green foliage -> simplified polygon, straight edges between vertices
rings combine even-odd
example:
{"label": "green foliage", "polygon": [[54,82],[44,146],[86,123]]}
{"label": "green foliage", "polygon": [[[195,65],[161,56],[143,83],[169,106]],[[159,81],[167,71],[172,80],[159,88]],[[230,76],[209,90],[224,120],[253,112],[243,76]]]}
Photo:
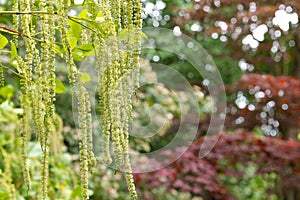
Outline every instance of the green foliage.
{"label": "green foliage", "polygon": [[278,196],[273,193],[269,194],[265,192],[267,191],[271,191],[275,189],[276,185],[276,181],[277,177],[276,173],[272,173],[261,175],[256,175],[257,167],[255,164],[250,164],[246,167],[241,166],[237,165],[237,170],[241,170],[244,172],[242,177],[241,178],[229,177],[224,175],[220,175],[221,178],[224,182],[231,192],[233,196],[234,196],[238,199],[264,200],[278,200]]}
{"label": "green foliage", "polygon": [[11,85],[7,85],[5,86],[0,88],[0,95],[4,100],[7,99],[11,99],[11,98],[14,94],[14,87]]}
{"label": "green foliage", "polygon": [[210,114],[213,108],[212,102],[210,97],[205,95],[198,86],[193,86],[193,95],[187,92],[181,91],[174,91],[170,90],[164,85],[160,83],[156,85],[157,79],[157,75],[155,71],[152,71],[151,63],[147,62],[146,60],[142,60],[141,74],[140,75],[142,81],[149,82],[154,82],[154,84],[143,85],[136,94],[139,101],[133,101],[133,107],[134,129],[136,136],[131,138],[131,145],[133,149],[142,152],[152,152],[170,143],[176,133],[176,129],[178,125],[173,122],[179,120],[180,120],[182,112],[189,113],[193,107],[195,98],[197,100],[199,107],[199,114],[201,119],[205,118],[209,114]]}
{"label": "green foliage", "polygon": [[1,34],[0,35],[0,49],[4,48],[7,44],[8,42],[7,38]]}
{"label": "green foliage", "polygon": [[66,91],[66,89],[61,81],[57,78],[55,78],[55,86],[56,84],[55,92],[58,94],[60,94]]}
{"label": "green foliage", "polygon": [[[8,100],[6,100],[0,104],[0,160],[5,161],[0,163],[0,199],[6,200],[9,199],[13,200],[20,199],[38,199],[38,193],[40,186],[41,175],[39,169],[41,164],[40,159],[42,152],[39,142],[29,142],[26,150],[28,157],[30,174],[32,175],[32,182],[31,184],[32,190],[28,191],[27,187],[22,184],[23,180],[22,172],[20,167],[21,163],[19,158],[20,150],[19,146],[20,140],[17,136],[18,126],[22,112],[20,109],[14,107],[14,104]],[[50,158],[49,163],[51,170],[50,169],[49,192],[49,198],[54,199],[68,199],[73,200],[80,199],[81,194],[76,193],[74,188],[78,188],[78,178],[72,169],[72,160],[69,154],[62,152],[64,153],[53,154]],[[60,138],[52,138],[51,143],[61,143],[55,148],[64,148]],[[52,152],[58,149],[51,149]],[[56,161],[60,159],[60,163]]]}

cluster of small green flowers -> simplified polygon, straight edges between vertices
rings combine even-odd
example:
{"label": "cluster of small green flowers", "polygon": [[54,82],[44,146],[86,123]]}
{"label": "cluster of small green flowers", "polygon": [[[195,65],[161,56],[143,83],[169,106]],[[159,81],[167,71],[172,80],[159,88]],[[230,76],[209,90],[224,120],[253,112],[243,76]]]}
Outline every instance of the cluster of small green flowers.
{"label": "cluster of small green flowers", "polygon": [[[82,191],[82,199],[89,199],[88,190],[88,175],[91,170],[96,164],[96,160],[93,153],[93,144],[92,121],[90,103],[90,98],[88,93],[85,88],[83,83],[79,77],[79,72],[77,69],[71,53],[71,47],[69,43],[67,33],[69,28],[67,10],[68,1],[62,0],[58,3],[59,24],[63,47],[67,51],[66,60],[69,67],[69,81],[73,87],[72,89],[73,97],[77,99],[78,105],[78,118],[80,137],[80,145],[79,143],[80,151],[79,153],[80,157],[81,185]],[[83,44],[87,44],[88,42],[89,34],[88,30],[84,29],[81,34],[80,43]],[[96,16],[94,7],[88,10],[92,16]],[[88,1],[87,4],[90,5],[91,1]],[[94,36],[91,37],[94,38]]]}
{"label": "cluster of small green flowers", "polygon": [[[55,33],[56,27],[60,32],[64,55],[69,68],[69,81],[73,87],[73,95],[78,101],[78,105],[80,140],[80,159],[82,194],[83,199],[88,199],[88,174],[96,162],[93,152],[93,144],[92,121],[89,95],[85,88],[73,58],[68,37],[69,24],[68,17],[69,0],[43,0],[35,2],[28,0],[12,0],[13,11],[20,11],[27,14],[14,15],[13,20],[15,31],[21,30],[25,44],[25,57],[15,56],[21,78],[20,82],[22,94],[21,101],[21,107],[24,111],[21,121],[20,135],[21,143],[21,158],[25,183],[30,189],[30,172],[27,160],[26,146],[31,135],[31,127],[33,122],[42,150],[41,183],[40,199],[44,200],[48,198],[48,189],[50,138],[51,134],[56,131],[54,122],[55,112],[54,102],[55,98]],[[91,18],[96,20],[99,8],[105,19],[105,23],[102,28],[96,26],[91,29],[86,29],[82,31],[78,44],[87,44],[90,40],[94,42],[95,53],[97,60],[99,80],[99,101],[103,133],[103,151],[104,155],[101,161],[110,164],[113,160],[111,154],[114,154],[114,160],[117,170],[126,170],[126,179],[132,200],[137,198],[132,173],[129,154],[129,123],[131,119],[133,86],[138,87],[140,45],[142,36],[141,28],[142,24],[141,12],[142,8],[140,0],[105,0],[101,1],[87,0],[86,4]],[[44,12],[35,19],[35,15],[28,14],[32,11]],[[13,39],[13,43],[18,49],[18,34]],[[125,33],[128,40],[120,40],[119,36]],[[39,37],[40,45],[36,43],[35,35]],[[39,20],[39,26],[35,26],[34,20]],[[0,71],[1,78],[4,71]],[[0,79],[0,86],[4,80]],[[134,84],[130,83],[134,78]],[[113,146],[113,152],[110,151]],[[35,31],[40,28],[39,32]]]}
{"label": "cluster of small green flowers", "polygon": [[[29,165],[28,167],[27,154],[27,148],[28,136],[30,132],[29,127],[29,114],[30,110],[28,110],[29,106],[28,101],[26,94],[22,94],[21,101],[21,108],[23,108],[23,115],[20,122],[20,147],[22,168],[24,180],[25,184],[27,185],[27,189],[29,190],[31,183]],[[20,84],[24,86],[24,85],[25,84],[21,83],[25,81],[20,81]]]}
{"label": "cluster of small green flowers", "polygon": [[2,172],[0,168],[0,176],[2,180],[0,182],[0,186],[6,190],[9,191],[8,198],[10,200],[15,200],[16,198],[16,189],[14,184],[13,183],[12,177],[11,162],[11,156],[4,150],[1,151],[1,152],[4,159],[3,161],[4,165],[4,171]]}
{"label": "cluster of small green flowers", "polygon": [[[30,119],[32,108],[32,76],[33,78],[31,65],[32,65],[34,57],[33,51],[35,45],[33,41],[28,38],[25,40],[26,50],[25,62],[21,57],[17,57],[17,62],[19,66],[22,70],[21,73],[23,77],[20,81],[20,87],[22,92],[21,101],[21,107],[23,110],[23,115],[20,124],[20,135],[21,145],[20,143],[21,151],[21,159],[23,170],[24,181],[28,189],[30,188],[31,182],[30,176],[30,172],[27,159],[27,150],[26,152],[27,147],[28,139],[31,133],[30,126]],[[31,34],[29,25],[31,21],[31,17],[27,15],[23,15],[21,18],[21,27],[23,31],[29,38]],[[20,3],[20,11],[30,11],[30,2],[27,0],[21,0]],[[15,7],[17,3],[14,3]]]}
{"label": "cluster of small green flowers", "polygon": [[77,82],[78,78],[78,72],[76,66],[74,62],[73,56],[71,53],[71,47],[69,43],[68,38],[67,30],[69,29],[68,16],[68,9],[69,1],[67,0],[58,0],[57,7],[58,8],[57,12],[59,17],[58,18],[59,29],[60,31],[63,48],[67,51],[67,54],[65,55],[65,59],[68,65],[69,69],[69,80],[71,84],[72,85],[73,85]]}
{"label": "cluster of small green flowers", "polygon": [[[109,1],[111,6],[107,6],[107,1],[100,5],[106,21],[113,26],[105,34],[111,36],[101,46],[98,65],[99,83],[99,101],[103,132],[103,152],[104,156],[102,161],[108,163],[112,162],[110,150],[110,143],[112,143],[114,156],[114,162],[116,170],[124,170],[126,174],[126,179],[131,198],[137,199],[132,173],[129,154],[129,129],[128,125],[131,119],[132,99],[133,89],[131,85],[133,78],[134,86],[138,87],[139,65],[139,60],[141,37],[142,19],[141,14],[142,8],[140,0],[126,0],[122,1]],[[127,40],[122,42],[118,38],[119,34],[126,34]]]}
{"label": "cluster of small green flowers", "polygon": [[[39,1],[38,5],[41,11],[47,12],[50,14],[40,16],[41,25],[40,27],[41,31],[39,34],[41,38],[41,46],[39,47],[34,38],[37,35],[33,20],[34,15],[26,14],[20,16],[20,26],[22,33],[27,37],[23,37],[25,44],[25,56],[23,59],[21,56],[17,55],[15,59],[21,76],[20,85],[22,93],[21,100],[21,107],[23,111],[23,115],[20,122],[21,160],[23,169],[24,181],[30,190],[30,175],[29,164],[27,160],[27,144],[30,139],[32,131],[30,126],[34,125],[35,130],[43,152],[41,167],[41,189],[39,198],[44,200],[48,198],[48,184],[49,168],[48,164],[49,156],[49,137],[54,130],[53,127],[54,123],[53,120],[55,109],[54,105],[55,97],[55,55],[54,51],[55,35],[54,11],[53,2],[51,1]],[[29,0],[22,0],[18,1],[13,1],[13,10],[17,12],[20,11],[25,13],[35,11],[37,10],[36,4]],[[15,30],[19,31],[19,17],[15,16],[13,18]],[[12,43],[18,48],[18,36],[14,36]]]}
{"label": "cluster of small green flowers", "polygon": [[42,158],[42,167],[41,173],[42,177],[41,194],[41,199],[47,199],[48,193],[48,184],[49,168],[48,164],[49,160],[49,150],[50,146],[49,141],[49,136],[52,131],[52,120],[54,116],[55,87],[55,65],[54,67],[55,59],[53,49],[54,49],[53,45],[55,40],[54,35],[54,27],[53,14],[53,6],[50,5],[51,1],[40,1],[40,6],[41,10],[49,12],[49,15],[43,15],[41,20],[42,26],[41,25],[42,33],[42,37],[44,41],[41,45],[41,49],[40,53],[41,57],[41,66],[38,78],[41,82],[41,88],[37,88],[40,90],[41,97],[40,102],[44,108],[44,119],[42,119],[44,124],[42,129],[45,130],[41,131],[39,137],[43,153]]}
{"label": "cluster of small green flowers", "polygon": [[88,165],[88,132],[87,121],[86,119],[88,115],[87,103],[86,94],[86,90],[84,86],[80,81],[77,86],[78,87],[78,91],[80,95],[78,95],[78,111],[79,119],[78,117],[79,123],[79,130],[81,135],[80,144],[79,142],[80,150],[80,160],[81,180],[81,184],[83,199],[88,199],[88,172],[89,174]]}
{"label": "cluster of small green flowers", "polygon": [[4,74],[3,69],[4,68],[0,67],[0,87],[4,86],[5,84]]}
{"label": "cluster of small green flowers", "polygon": [[[13,15],[13,28],[14,30],[18,30],[19,26],[19,15]],[[17,11],[19,11],[19,1],[17,0],[12,0],[12,10]],[[18,37],[19,36],[15,35],[13,37],[13,43],[17,45],[18,43]]]}

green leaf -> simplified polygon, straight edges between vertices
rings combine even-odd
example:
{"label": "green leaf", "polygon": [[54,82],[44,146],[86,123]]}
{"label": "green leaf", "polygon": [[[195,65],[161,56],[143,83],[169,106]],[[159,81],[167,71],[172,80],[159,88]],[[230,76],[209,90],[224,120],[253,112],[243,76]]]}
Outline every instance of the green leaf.
{"label": "green leaf", "polygon": [[16,59],[18,56],[18,54],[16,46],[12,41],[10,41],[11,45],[11,49],[10,64],[16,69],[17,69],[18,72],[21,72],[21,70],[18,65],[18,63]]}
{"label": "green leaf", "polygon": [[75,48],[77,44],[77,39],[74,37],[68,39],[70,46],[70,48],[71,50]]}
{"label": "green leaf", "polygon": [[264,181],[260,176],[256,176],[254,179],[255,183],[260,187],[263,187],[264,185]]}
{"label": "green leaf", "polygon": [[84,82],[85,83],[90,81],[91,79],[89,75],[89,74],[81,72],[80,75],[80,80]]}
{"label": "green leaf", "polygon": [[76,51],[76,50],[73,52],[72,53],[74,60],[79,61],[84,59],[84,54],[80,51]]}
{"label": "green leaf", "polygon": [[0,194],[1,199],[9,199],[10,197],[10,193],[8,191],[2,190],[1,189]]}
{"label": "green leaf", "polygon": [[16,46],[11,40],[10,44],[11,42],[11,53],[10,62],[12,63],[17,56],[17,51]]}
{"label": "green leaf", "polygon": [[92,44],[88,43],[90,44],[86,44],[78,46],[76,49],[83,51],[86,51],[84,52],[88,51],[92,51],[93,49],[93,48]]}
{"label": "green leaf", "polygon": [[98,13],[100,11],[100,7],[98,5],[95,1],[88,1],[87,14],[89,18],[94,20],[96,17],[96,16],[92,14],[94,13]]}
{"label": "green leaf", "polygon": [[83,18],[87,18],[87,11],[88,10],[84,9],[79,13],[79,16],[77,17]]}
{"label": "green leaf", "polygon": [[80,186],[77,186],[73,191],[71,195],[72,198],[79,197],[81,196],[82,190]]}
{"label": "green leaf", "polygon": [[5,86],[0,88],[0,95],[5,99],[10,99],[14,94],[14,87],[11,85],[7,85]]}
{"label": "green leaf", "polygon": [[73,50],[72,55],[73,55],[75,60],[80,61],[78,60],[83,60],[84,58],[85,57],[91,55],[93,52],[93,48],[92,44],[87,44],[78,46]]}
{"label": "green leaf", "polygon": [[0,49],[4,48],[7,44],[8,42],[7,38],[5,37],[1,34],[0,35]]}
{"label": "green leaf", "polygon": [[80,24],[73,21],[69,20],[69,24],[71,28],[73,34],[77,39],[78,40],[80,38],[82,30],[82,28]]}
{"label": "green leaf", "polygon": [[60,94],[66,91],[66,89],[62,82],[57,78],[55,78],[56,88],[55,87],[55,92],[58,94]]}

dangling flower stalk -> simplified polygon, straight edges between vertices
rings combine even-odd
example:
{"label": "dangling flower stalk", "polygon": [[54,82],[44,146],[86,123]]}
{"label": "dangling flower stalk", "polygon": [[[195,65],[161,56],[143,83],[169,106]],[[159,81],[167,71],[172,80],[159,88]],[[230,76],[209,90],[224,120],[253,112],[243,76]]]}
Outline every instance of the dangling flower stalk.
{"label": "dangling flower stalk", "polygon": [[[53,125],[55,93],[55,58],[54,45],[55,41],[54,32],[55,28],[52,1],[40,1],[39,6],[41,10],[46,12],[49,14],[41,16],[41,42],[42,40],[40,51],[38,50],[35,38],[35,30],[36,28],[33,22],[33,16],[29,14],[21,15],[21,23],[20,27],[23,35],[27,36],[23,38],[25,42],[25,57],[24,59],[17,55],[15,59],[21,75],[20,85],[22,93],[21,100],[21,107],[23,110],[23,115],[20,122],[21,150],[21,159],[23,167],[24,180],[29,190],[30,186],[30,172],[27,159],[27,144],[31,137],[31,122],[32,120],[41,146],[42,152],[41,181],[40,199],[48,199],[48,183],[49,169],[48,165],[49,155],[49,135],[52,130]],[[26,0],[22,0],[18,1],[13,1],[13,8],[17,13],[19,10],[19,6],[21,12],[26,13],[33,12],[36,8],[32,1]],[[13,19],[15,31],[19,31],[19,24],[18,17],[14,17]],[[14,45],[18,48],[18,37],[14,35],[12,47]]]}
{"label": "dangling flower stalk", "polygon": [[[138,87],[139,65],[139,57],[140,51],[142,18],[141,17],[142,6],[139,0],[126,0],[122,1],[105,1],[100,5],[107,24],[106,35],[109,35],[104,44],[101,44],[102,51],[98,69],[99,79],[99,97],[100,111],[103,130],[103,146],[104,160],[110,162],[112,161],[110,153],[110,143],[112,143],[114,155],[114,162],[116,170],[124,170],[127,184],[132,199],[137,199],[137,195],[135,189],[130,161],[129,150],[129,123],[131,120],[132,100],[133,88],[130,86],[133,81],[135,88]],[[119,41],[119,34],[127,35],[126,41]],[[111,2],[110,6],[107,5]]]}
{"label": "dangling flower stalk", "polygon": [[1,87],[5,85],[4,72],[2,67],[0,67],[0,87]]}
{"label": "dangling flower stalk", "polygon": [[88,171],[89,173],[88,164],[88,142],[87,115],[88,117],[87,101],[86,97],[87,97],[86,91],[84,86],[82,82],[79,82],[77,86],[79,93],[78,98],[78,110],[79,130],[81,135],[80,140],[80,145],[79,143],[80,149],[80,160],[81,178],[82,198],[85,199],[89,199],[88,192]]}
{"label": "dangling flower stalk", "polygon": [[[19,15],[13,15],[13,28],[14,30],[18,30],[19,28]],[[12,0],[12,10],[18,12],[19,10],[19,0]],[[13,42],[17,47],[18,43],[18,35],[14,35],[13,38]]]}
{"label": "dangling flower stalk", "polygon": [[[30,138],[30,132],[31,134],[30,125],[30,120],[32,109],[32,80],[33,76],[32,72],[32,68],[34,56],[35,42],[30,39],[31,35],[29,24],[31,24],[31,16],[27,15],[23,15],[21,18],[21,26],[22,30],[29,38],[24,39],[25,41],[25,51],[26,53],[25,58],[25,62],[19,57],[17,57],[17,61],[18,65],[22,67],[21,73],[24,78],[20,80],[20,85],[22,93],[21,102],[21,107],[23,110],[23,115],[21,121],[20,133],[21,139],[21,158],[23,169],[24,180],[29,191],[31,181],[30,176],[29,168],[27,158],[27,143]],[[20,10],[25,12],[31,10],[30,6],[30,2],[27,0],[20,0]],[[17,2],[14,2],[14,6],[16,6]]]}
{"label": "dangling flower stalk", "polygon": [[53,121],[55,110],[54,106],[55,96],[55,56],[54,47],[55,39],[54,35],[55,33],[54,26],[55,28],[54,19],[54,14],[53,16],[54,9],[50,1],[41,1],[39,6],[49,13],[48,15],[42,15],[42,37],[45,42],[41,44],[41,66],[40,71],[35,72],[40,76],[36,77],[41,81],[41,88],[39,88],[41,94],[42,102],[41,108],[44,113],[44,120],[42,117],[42,123],[44,125],[39,135],[39,137],[43,153],[42,158],[42,173],[41,171],[42,178],[42,182],[41,191],[42,199],[47,199],[48,195],[48,188],[49,166],[49,156],[50,142],[49,138],[52,131]]}
{"label": "dangling flower stalk", "polygon": [[[82,194],[82,199],[89,199],[88,192],[88,176],[91,169],[95,164],[96,161],[93,153],[92,118],[91,116],[90,101],[89,95],[85,88],[83,83],[80,79],[80,74],[76,67],[73,57],[71,53],[71,46],[68,40],[68,36],[67,34],[69,26],[68,22],[67,9],[68,1],[60,0],[58,4],[59,22],[62,41],[63,47],[67,52],[66,56],[66,60],[69,67],[69,81],[73,87],[72,88],[72,93],[73,97],[77,102],[76,106],[78,109],[78,121],[80,137],[80,145],[79,143],[80,151],[80,171]],[[86,43],[88,37],[86,31],[82,33],[82,38],[81,42]]]}
{"label": "dangling flower stalk", "polygon": [[[68,19],[74,20],[73,16],[68,16],[69,0],[43,0],[35,2],[28,0],[12,0],[13,10],[6,13],[16,13],[13,17],[13,26],[15,35],[13,37],[12,46],[18,48],[18,37],[22,36],[25,43],[25,54],[24,59],[17,54],[13,60],[16,64],[21,78],[20,83],[22,93],[21,100],[21,106],[23,113],[20,124],[21,158],[24,180],[29,190],[30,187],[30,167],[27,160],[27,144],[31,137],[31,126],[33,121],[36,137],[39,141],[42,149],[41,168],[41,184],[39,198],[43,200],[48,199],[49,160],[50,138],[55,128],[54,118],[55,114],[55,90],[56,86],[55,63],[55,29],[59,30],[62,44],[62,52],[69,69],[69,81],[72,87],[72,94],[77,101],[78,121],[80,136],[80,160],[82,199],[89,199],[88,192],[88,175],[96,161],[93,152],[93,138],[91,108],[89,94],[85,87],[73,58],[70,40],[70,29]],[[129,153],[129,124],[132,119],[131,113],[132,107],[132,98],[134,91],[138,86],[139,72],[139,61],[142,21],[141,15],[142,7],[140,0],[104,0],[100,1],[88,0],[84,2],[88,12],[87,23],[75,22],[82,25],[84,29],[78,39],[77,44],[87,44],[92,41],[97,61],[97,67],[99,78],[98,90],[99,94],[99,111],[101,115],[101,126],[103,133],[103,140],[102,144],[103,156],[99,160],[107,164],[113,163],[116,169],[125,171],[125,175],[131,199],[138,199],[133,179]],[[98,16],[104,16],[104,24],[97,21]],[[37,16],[38,25],[32,19]],[[0,79],[0,86],[4,81]],[[0,77],[3,72],[0,68]]]}

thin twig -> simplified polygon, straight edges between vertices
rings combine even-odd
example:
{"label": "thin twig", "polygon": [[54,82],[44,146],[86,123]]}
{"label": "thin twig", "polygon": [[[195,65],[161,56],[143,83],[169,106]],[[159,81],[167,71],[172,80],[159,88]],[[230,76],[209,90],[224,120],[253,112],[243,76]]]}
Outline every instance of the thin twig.
{"label": "thin twig", "polygon": [[[25,14],[32,15],[42,14],[51,15],[58,15],[58,11],[57,13],[56,11],[51,13],[43,11],[30,11],[26,12],[12,11],[0,11],[0,15],[27,15]],[[68,16],[68,18],[76,23],[80,24],[82,26],[87,29],[92,30],[90,31],[96,32],[95,30],[75,20],[86,21],[92,23],[96,23],[92,20],[91,20],[74,16]],[[5,28],[7,27],[0,26],[0,28],[7,30],[10,32],[13,32],[19,35],[21,35],[22,33]],[[30,37],[23,34],[25,37],[30,38]],[[101,31],[100,33],[102,34]]]}
{"label": "thin twig", "polygon": [[[23,37],[25,37],[29,39],[32,39],[41,43],[46,43],[46,41],[45,40],[41,40],[37,38],[28,36],[28,35],[22,33],[6,27],[1,25],[0,26],[0,33],[1,31],[3,32],[11,34],[16,35]],[[56,43],[55,44],[60,45],[62,44],[58,42],[54,42]],[[36,35],[40,34],[38,33],[34,34]]]}
{"label": "thin twig", "polygon": [[77,20],[90,22],[93,23],[94,23],[94,21],[89,19],[79,17],[75,16],[68,16],[68,18],[72,18]]}
{"label": "thin twig", "polygon": [[18,76],[22,78],[23,78],[25,77],[20,74],[16,72],[10,68],[1,64],[0,63],[0,67],[1,67],[8,70],[9,71]]}
{"label": "thin twig", "polygon": [[[73,21],[78,23],[84,27],[87,28],[87,26],[77,21],[76,20],[89,22],[94,25],[95,25],[96,22],[92,20],[87,19],[74,16],[68,16],[69,19]],[[98,27],[101,29],[99,33],[98,31],[98,35],[100,32],[100,34],[103,38],[103,29],[102,31],[101,27]],[[95,33],[96,31],[92,29]],[[89,26],[90,30],[91,30],[91,29]]]}
{"label": "thin twig", "polygon": [[22,12],[16,11],[0,11],[0,15],[27,15],[25,14],[31,15],[40,14],[44,14],[48,15],[47,14],[51,15],[54,14],[58,14],[58,12],[55,12],[57,11],[51,13],[43,11],[29,11],[25,12],[27,11]]}
{"label": "thin twig", "polygon": [[74,22],[79,24],[85,28],[91,30],[93,32],[97,33],[95,30],[77,21],[70,16],[69,15],[69,19]]}
{"label": "thin twig", "polygon": [[0,52],[5,53],[10,53],[11,51],[1,49]]}
{"label": "thin twig", "polygon": [[35,40],[39,42],[45,43],[45,41],[32,37],[29,36],[22,33],[6,27],[1,25],[0,26],[0,31],[5,32],[11,34],[18,35],[22,37],[26,37],[26,38]]}

